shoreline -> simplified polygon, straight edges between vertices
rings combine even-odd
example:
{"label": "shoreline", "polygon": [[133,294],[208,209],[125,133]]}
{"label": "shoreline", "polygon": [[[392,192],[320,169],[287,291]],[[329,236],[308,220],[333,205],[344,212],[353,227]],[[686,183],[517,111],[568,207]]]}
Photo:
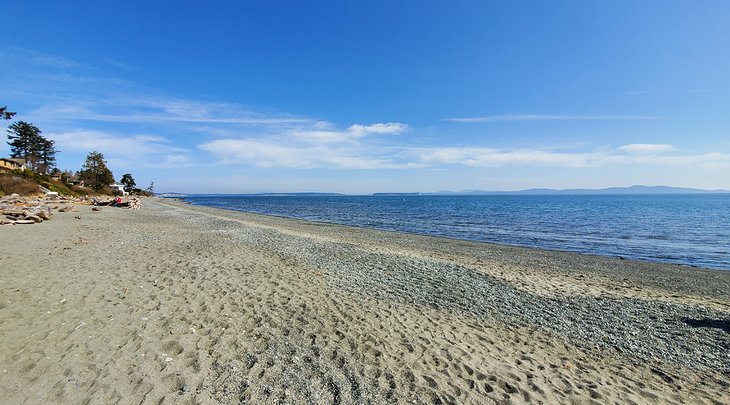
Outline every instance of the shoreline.
{"label": "shoreline", "polygon": [[[683,260],[678,257],[664,258],[660,255],[652,255],[647,252],[640,253],[618,252],[602,250],[595,247],[591,248],[580,248],[573,246],[560,246],[554,245],[544,240],[538,244],[523,243],[517,240],[493,240],[480,234],[470,237],[449,234],[443,231],[423,231],[410,227],[404,228],[391,224],[387,226],[377,225],[369,225],[361,223],[348,223],[343,219],[330,220],[323,218],[315,219],[303,217],[299,217],[284,213],[272,213],[238,210],[231,208],[209,206],[209,207],[233,211],[292,219],[317,222],[385,231],[403,232],[411,234],[451,239],[518,247],[597,256],[661,264],[674,264],[684,267],[701,269],[730,271],[730,265],[723,261],[716,258],[707,261],[699,260]],[[163,197],[167,199],[172,199],[195,206],[206,206],[185,199],[189,197]],[[664,254],[670,254],[664,250]],[[194,199],[197,196],[190,196]]]}
{"label": "shoreline", "polygon": [[[419,240],[430,247],[448,246],[448,249],[438,249],[436,253],[453,260],[459,259],[448,256],[469,255],[466,251],[492,250],[511,257],[519,265],[539,267],[541,271],[549,271],[560,273],[578,274],[582,271],[605,277],[609,280],[622,277],[622,281],[631,281],[645,287],[674,292],[680,291],[689,295],[697,295],[706,298],[715,297],[730,301],[730,271],[719,269],[689,266],[680,264],[660,262],[536,247],[514,245],[444,236],[359,226],[323,221],[310,220],[270,214],[266,214],[193,204],[181,198],[164,197],[162,201],[172,201],[173,205],[213,215],[217,213],[234,215],[239,214],[241,218],[268,222],[276,226],[290,226],[294,223],[312,230],[322,227],[333,227],[354,236],[359,230],[364,234],[372,234],[371,239],[378,239],[377,233],[391,236],[384,238],[391,243],[399,243],[398,247],[402,249],[415,249],[425,254],[426,249],[419,249],[418,243],[407,243],[411,240]],[[565,263],[567,257],[573,265],[578,264],[579,268],[572,268]],[[460,247],[456,255],[451,254],[454,246]],[[370,242],[359,237],[358,242],[366,244]],[[475,258],[477,264],[481,258]]]}
{"label": "shoreline", "polygon": [[352,227],[203,207],[169,199],[145,198],[141,210],[104,209],[98,213],[82,206],[77,213],[56,213],[51,221],[34,227],[0,227],[4,266],[0,271],[3,327],[0,333],[0,387],[13,402],[157,402],[237,403],[241,401],[299,403],[420,402],[424,403],[581,402],[730,402],[730,272],[710,270]]}

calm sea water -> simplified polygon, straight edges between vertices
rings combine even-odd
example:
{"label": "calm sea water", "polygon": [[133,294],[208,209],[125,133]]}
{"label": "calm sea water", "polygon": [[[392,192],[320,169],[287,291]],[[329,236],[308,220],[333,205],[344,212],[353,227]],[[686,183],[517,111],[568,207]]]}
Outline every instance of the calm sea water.
{"label": "calm sea water", "polygon": [[365,227],[506,244],[603,255],[718,269],[730,270],[730,195],[707,195],[651,195],[469,196],[228,196],[191,196],[184,199],[190,203],[227,209]]}

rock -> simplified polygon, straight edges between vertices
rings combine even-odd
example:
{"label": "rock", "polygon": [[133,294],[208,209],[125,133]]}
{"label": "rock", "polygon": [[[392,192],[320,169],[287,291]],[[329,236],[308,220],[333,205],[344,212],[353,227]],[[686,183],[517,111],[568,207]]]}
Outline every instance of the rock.
{"label": "rock", "polygon": [[101,208],[97,207],[92,207],[92,211],[101,211]]}

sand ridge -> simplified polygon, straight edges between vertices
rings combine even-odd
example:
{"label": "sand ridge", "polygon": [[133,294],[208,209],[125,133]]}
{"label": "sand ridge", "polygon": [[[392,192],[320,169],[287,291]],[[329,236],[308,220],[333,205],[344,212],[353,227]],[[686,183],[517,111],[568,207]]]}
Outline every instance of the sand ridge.
{"label": "sand ridge", "polygon": [[[318,224],[187,206],[167,200],[145,199],[140,212],[109,208],[96,213],[83,206],[80,213],[58,214],[42,226],[0,228],[0,294],[0,387],[9,403],[600,403],[728,403],[728,375],[712,366],[728,361],[727,300],[722,292],[705,294],[700,288],[678,281],[664,289],[632,279],[630,289],[613,289],[628,281],[595,271],[574,273],[574,267],[589,269],[587,262],[628,267],[668,268],[523,249],[497,248],[490,245]],[[581,343],[569,338],[583,317],[603,304],[606,311],[622,311],[614,323],[640,321],[647,310],[654,317],[681,315],[717,321],[693,328],[676,319],[678,338],[672,340],[673,330],[652,330],[658,342],[678,343],[690,338],[687,346],[706,345],[706,353],[720,359],[696,359],[670,355],[651,361],[635,361],[633,354],[589,345],[604,325],[580,325]],[[556,326],[541,324],[536,318],[557,311]],[[526,266],[520,260],[556,264],[557,270]],[[629,322],[625,333],[607,336],[631,343]],[[719,289],[729,279],[723,274],[699,271],[707,277],[720,277]],[[545,304],[566,303],[567,308],[543,308]],[[688,346],[681,354],[697,354]],[[671,274],[684,274],[679,269],[669,268]]]}

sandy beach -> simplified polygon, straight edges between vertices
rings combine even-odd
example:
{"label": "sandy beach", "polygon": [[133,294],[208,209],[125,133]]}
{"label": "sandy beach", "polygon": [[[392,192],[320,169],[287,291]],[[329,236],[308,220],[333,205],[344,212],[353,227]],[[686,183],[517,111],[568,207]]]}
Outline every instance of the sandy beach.
{"label": "sandy beach", "polygon": [[730,404],[730,272],[699,269],[356,228],[196,207],[173,200],[146,198],[140,210],[78,206],[76,212],[55,212],[52,219],[36,225],[3,225],[0,232],[0,402],[10,404],[306,403],[317,404],[359,403],[480,404],[501,403],[590,404],[665,403]]}

